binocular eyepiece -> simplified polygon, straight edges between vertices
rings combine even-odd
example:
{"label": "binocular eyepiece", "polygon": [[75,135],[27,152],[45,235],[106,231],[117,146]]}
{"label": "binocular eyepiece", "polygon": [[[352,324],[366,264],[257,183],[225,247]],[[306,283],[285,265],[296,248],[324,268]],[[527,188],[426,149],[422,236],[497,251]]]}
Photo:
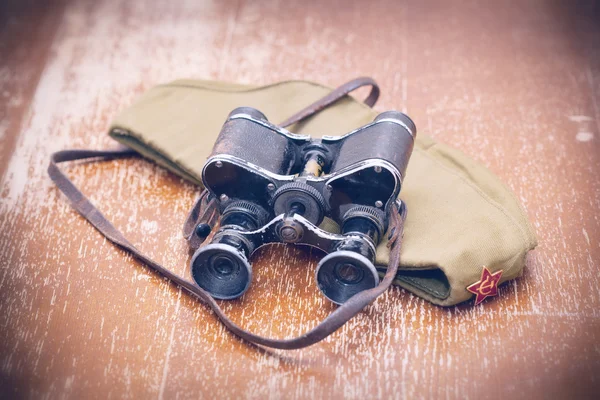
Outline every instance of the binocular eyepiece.
{"label": "binocular eyepiece", "polygon": [[201,287],[219,299],[232,299],[241,296],[249,287],[252,275],[252,268],[248,260],[256,247],[251,239],[241,234],[241,232],[251,232],[265,225],[268,220],[269,214],[259,206],[243,200],[233,202],[227,207],[221,217],[221,229],[215,235],[211,243],[199,249],[193,256],[191,272],[194,279]]}
{"label": "binocular eyepiece", "polygon": [[341,231],[345,239],[335,247],[334,251],[325,256],[318,264],[316,272],[316,278],[319,289],[327,298],[337,304],[341,304],[358,292],[375,287],[379,282],[379,276],[374,265],[377,244],[385,232],[386,215],[375,208],[363,206],[357,206],[344,214]]}
{"label": "binocular eyepiece", "polygon": [[[234,110],[229,116],[203,169],[203,182],[221,216],[219,229],[214,235],[210,244],[200,247],[192,257],[191,274],[197,284],[217,299],[232,299],[241,296],[250,286],[253,271],[249,260],[256,249],[268,243],[286,243],[316,247],[328,254],[318,264],[316,278],[319,289],[331,301],[341,304],[356,294],[379,285],[379,276],[374,265],[376,248],[387,229],[392,202],[404,206],[397,198],[412,150],[416,129],[410,118],[399,112],[392,111],[380,114],[372,123],[339,137],[325,136],[319,139],[294,134],[269,123],[266,117],[256,109],[244,107]],[[341,233],[335,234],[318,228],[326,217],[339,225]],[[214,228],[198,220],[195,235],[204,240]]]}

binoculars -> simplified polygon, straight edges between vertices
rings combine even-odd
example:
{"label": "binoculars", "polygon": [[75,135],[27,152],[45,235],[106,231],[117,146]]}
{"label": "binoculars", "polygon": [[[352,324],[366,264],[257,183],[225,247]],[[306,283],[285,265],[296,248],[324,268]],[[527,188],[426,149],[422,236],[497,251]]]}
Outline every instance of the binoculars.
{"label": "binoculars", "polygon": [[[217,299],[233,299],[242,295],[251,285],[252,269],[249,260],[256,249],[271,242],[313,246],[328,254],[320,260],[316,272],[316,280],[321,291],[329,300],[340,305],[356,294],[379,285],[379,276],[374,265],[377,246],[386,233],[392,205],[395,201],[401,213],[405,212],[404,204],[397,200],[416,136],[416,126],[407,115],[394,111],[381,113],[370,123],[342,136],[324,136],[319,139],[292,133],[269,122],[263,113],[250,107],[240,107],[230,113],[203,169],[202,178],[208,197],[220,215],[219,229],[215,232],[210,243],[197,249],[191,260],[191,274],[197,284]],[[195,229],[195,234],[202,242],[214,231],[213,221],[200,220]],[[321,228],[327,218],[339,225],[339,234]]]}

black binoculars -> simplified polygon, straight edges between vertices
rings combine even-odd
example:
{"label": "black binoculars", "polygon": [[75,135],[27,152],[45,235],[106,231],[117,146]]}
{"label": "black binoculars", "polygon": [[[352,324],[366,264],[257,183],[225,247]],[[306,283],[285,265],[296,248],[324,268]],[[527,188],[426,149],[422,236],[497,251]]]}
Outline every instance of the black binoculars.
{"label": "black binoculars", "polygon": [[[259,110],[241,106],[230,113],[218,137],[212,152],[203,169],[202,179],[209,196],[220,214],[220,225],[210,244],[200,247],[191,259],[191,274],[197,284],[217,299],[232,299],[241,296],[249,287],[252,275],[250,256],[260,246],[271,243],[287,243],[313,246],[328,254],[317,264],[316,279],[320,290],[331,301],[341,304],[357,293],[378,286],[379,276],[374,265],[377,245],[386,232],[393,201],[403,213],[403,203],[397,200],[416,136],[416,127],[410,118],[403,113],[390,111],[379,114],[373,122],[342,136],[324,136],[320,139],[292,133],[271,123]],[[204,240],[214,230],[210,223],[198,223],[194,234]],[[326,217],[339,225],[339,233],[332,233],[319,227]]]}

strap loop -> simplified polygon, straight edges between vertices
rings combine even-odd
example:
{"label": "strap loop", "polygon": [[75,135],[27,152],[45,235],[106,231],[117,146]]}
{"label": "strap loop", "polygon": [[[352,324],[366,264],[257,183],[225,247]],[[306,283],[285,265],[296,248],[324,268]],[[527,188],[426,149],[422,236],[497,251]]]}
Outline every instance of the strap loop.
{"label": "strap loop", "polygon": [[207,223],[212,229],[216,223],[220,215],[217,206],[216,199],[211,199],[208,190],[204,189],[190,211],[185,221],[183,229],[183,234],[188,242],[190,249],[194,250],[198,249],[205,239],[205,237],[199,237],[196,233],[195,228],[201,223]]}

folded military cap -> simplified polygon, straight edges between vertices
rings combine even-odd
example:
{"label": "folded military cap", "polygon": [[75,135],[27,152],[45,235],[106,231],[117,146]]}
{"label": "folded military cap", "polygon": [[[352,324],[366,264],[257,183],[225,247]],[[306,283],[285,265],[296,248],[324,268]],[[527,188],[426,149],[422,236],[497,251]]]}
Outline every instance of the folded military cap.
{"label": "folded military cap", "polygon": [[[401,195],[409,210],[405,226],[400,268],[394,283],[438,305],[454,305],[476,296],[476,302],[497,293],[497,285],[520,276],[525,265],[527,253],[537,245],[536,238],[524,212],[512,193],[488,170],[459,151],[434,140],[420,131],[408,168]],[[155,87],[145,93],[130,107],[122,111],[111,124],[110,136],[182,177],[200,186],[202,169],[227,116],[235,107],[248,106],[261,110],[271,121],[281,121],[331,92],[330,88],[307,81],[288,81],[261,87],[210,81],[180,80]],[[292,132],[319,137],[326,135],[341,135],[372,121],[378,113],[350,96],[346,96],[313,116],[288,128]],[[376,264],[381,273],[385,272],[389,259],[388,243],[384,239],[377,249]],[[321,226],[332,231],[338,229],[331,220]]]}

